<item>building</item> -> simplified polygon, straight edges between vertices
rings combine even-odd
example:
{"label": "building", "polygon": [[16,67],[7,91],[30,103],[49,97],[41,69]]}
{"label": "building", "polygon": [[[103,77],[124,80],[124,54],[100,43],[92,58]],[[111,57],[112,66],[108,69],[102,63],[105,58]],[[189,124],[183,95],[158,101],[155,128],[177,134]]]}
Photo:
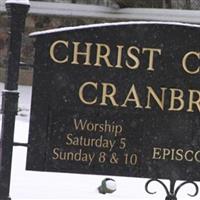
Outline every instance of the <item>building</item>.
{"label": "building", "polygon": [[[24,68],[30,67],[33,63],[34,53],[32,41],[28,36],[30,32],[66,26],[73,26],[87,24],[109,22],[115,21],[146,20],[174,21],[200,24],[200,15],[198,11],[183,11],[179,12],[171,10],[168,8],[177,9],[191,9],[196,10],[200,9],[200,0],[50,0],[44,1],[31,1],[31,8],[27,19],[26,30],[26,34],[24,35],[21,62],[26,63]],[[3,78],[2,69],[5,69],[7,58],[7,18],[4,5],[5,0],[0,2],[0,56],[0,82]],[[117,3],[122,7],[133,7],[130,9],[119,9]],[[158,9],[142,9],[144,8],[160,8]],[[160,10],[167,7],[168,9]],[[91,4],[89,5],[82,5],[84,4]]]}

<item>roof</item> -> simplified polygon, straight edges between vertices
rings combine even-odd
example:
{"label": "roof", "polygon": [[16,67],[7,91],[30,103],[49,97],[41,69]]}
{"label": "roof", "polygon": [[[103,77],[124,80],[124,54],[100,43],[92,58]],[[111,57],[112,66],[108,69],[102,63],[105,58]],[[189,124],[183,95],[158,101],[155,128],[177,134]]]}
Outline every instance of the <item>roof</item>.
{"label": "roof", "polygon": [[66,27],[51,29],[43,31],[39,31],[31,33],[29,36],[33,37],[37,37],[37,36],[53,34],[59,33],[67,31],[79,30],[83,29],[94,28],[106,27],[111,26],[133,25],[138,24],[136,25],[143,24],[149,24],[172,25],[180,26],[195,27],[200,28],[200,25],[188,24],[184,23],[172,22],[168,22],[150,21],[131,21],[127,22],[122,22],[106,23],[96,24],[86,25],[71,27]]}
{"label": "roof", "polygon": [[[69,17],[90,18],[99,19],[104,19],[107,21],[116,21],[139,20],[145,20],[150,21],[148,20],[171,21],[180,22],[193,23],[200,24],[200,10],[186,10],[164,9],[156,9],[130,8],[120,9],[108,7],[92,5],[84,5],[68,3],[43,2],[41,1],[30,1],[31,6],[29,13],[33,14],[42,15],[58,16]],[[4,5],[6,0],[0,0],[0,12],[5,12],[6,10]]]}

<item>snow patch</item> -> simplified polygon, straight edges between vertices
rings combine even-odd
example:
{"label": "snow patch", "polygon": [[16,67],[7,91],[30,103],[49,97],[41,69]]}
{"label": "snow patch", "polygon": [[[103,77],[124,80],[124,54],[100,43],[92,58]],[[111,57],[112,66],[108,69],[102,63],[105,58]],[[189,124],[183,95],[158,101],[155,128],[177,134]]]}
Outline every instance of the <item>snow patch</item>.
{"label": "snow patch", "polygon": [[30,4],[29,0],[6,0],[5,4],[19,4],[26,5],[30,5]]}
{"label": "snow patch", "polygon": [[108,180],[107,182],[106,180],[106,187],[110,190],[115,191],[117,188],[116,182],[112,180]]}

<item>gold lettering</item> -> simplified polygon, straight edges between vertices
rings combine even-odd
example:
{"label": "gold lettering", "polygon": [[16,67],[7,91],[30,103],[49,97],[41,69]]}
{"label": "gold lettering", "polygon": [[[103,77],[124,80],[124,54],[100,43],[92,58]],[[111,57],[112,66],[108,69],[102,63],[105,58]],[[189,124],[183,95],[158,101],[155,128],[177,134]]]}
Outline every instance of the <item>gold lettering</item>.
{"label": "gold lettering", "polygon": [[165,97],[164,99],[165,95],[165,92],[167,88],[161,88],[162,92],[162,96],[160,100],[159,98],[156,94],[152,88],[153,87],[147,87],[148,91],[147,104],[145,108],[147,109],[151,109],[151,95],[157,103],[161,109],[162,110],[164,110],[164,103]]}
{"label": "gold lettering", "polygon": [[175,160],[179,161],[183,160],[183,150],[182,149],[178,149],[176,152]]}
{"label": "gold lettering", "polygon": [[196,161],[194,162],[200,163],[200,149],[199,151],[187,150],[186,151],[182,149],[176,149],[170,148],[172,149],[166,148],[161,148],[155,147],[154,146],[153,151],[152,159],[163,160],[169,160],[174,161],[172,160],[179,161],[183,161],[191,162]]}
{"label": "gold lettering", "polygon": [[195,157],[196,162],[200,163],[200,160],[198,156],[200,153],[200,151],[197,151],[195,154],[194,159]]}
{"label": "gold lettering", "polygon": [[153,155],[152,159],[161,159],[161,148],[158,148],[154,147],[153,150]]}
{"label": "gold lettering", "polygon": [[122,68],[122,51],[124,47],[125,46],[117,45],[118,52],[117,50],[118,54],[117,55],[117,63],[115,67],[118,68]]}
{"label": "gold lettering", "polygon": [[172,160],[174,160],[175,149],[171,149],[172,154],[171,159]]}
{"label": "gold lettering", "polygon": [[73,59],[72,64],[79,64],[78,60],[78,56],[81,55],[81,56],[85,56],[85,63],[84,61],[83,65],[91,65],[90,60],[90,55],[92,43],[85,43],[86,47],[86,51],[84,52],[80,52],[79,49],[80,42],[73,42],[74,46],[74,48]]}
{"label": "gold lettering", "polygon": [[[114,84],[108,83],[102,83],[103,87],[102,96],[102,100],[100,104],[100,105],[107,106],[108,104],[106,102],[108,98],[112,103],[113,106],[119,106],[116,102],[115,98],[114,97],[116,94],[116,88]],[[109,91],[110,89],[110,93]]]}
{"label": "gold lettering", "polygon": [[[199,112],[200,110],[200,91],[196,90],[189,90],[189,107],[187,111],[190,112],[194,112],[194,110],[193,106],[195,105],[198,109]],[[194,94],[197,94],[198,95],[198,99],[194,100]]]}
{"label": "gold lettering", "polygon": [[97,83],[91,82],[84,82],[86,83],[82,84],[79,90],[79,95],[80,99],[84,104],[91,105],[95,104],[97,100],[97,97],[90,101],[86,100],[85,99],[83,94],[84,92],[85,87],[90,86],[91,88],[91,86],[95,89],[97,89]]}
{"label": "gold lettering", "polygon": [[153,53],[159,53],[157,54],[161,55],[161,49],[147,48],[143,48],[142,53],[149,52],[149,65],[147,69],[149,71],[154,71],[155,70],[154,67],[154,56],[155,54]]}
{"label": "gold lettering", "polygon": [[200,72],[200,66],[194,68],[196,69],[193,70],[189,69],[189,67],[187,65],[187,60],[190,56],[194,56],[198,58],[199,60],[200,58],[200,53],[198,52],[190,51],[192,52],[187,52],[189,53],[185,54],[182,60],[182,66],[185,72],[187,72],[189,74],[196,74]]}
{"label": "gold lettering", "polygon": [[[179,111],[183,109],[184,108],[184,104],[183,95],[184,94],[182,90],[180,89],[171,88],[170,90],[171,92],[171,98],[169,111]],[[175,107],[175,102],[178,102],[179,104],[179,106]]]}
{"label": "gold lettering", "polygon": [[55,57],[55,48],[58,44],[62,44],[68,48],[68,41],[61,40],[57,40],[59,41],[56,41],[51,45],[50,50],[50,56],[53,61],[60,64],[66,63],[68,61],[68,57],[67,55],[64,59],[60,60],[59,59]]}
{"label": "gold lettering", "polygon": [[54,156],[51,158],[54,160],[58,160],[59,158],[59,153],[56,151],[59,151],[59,148],[54,148],[53,151]]}
{"label": "gold lettering", "polygon": [[[97,43],[96,45],[97,47],[96,62],[94,65],[97,66],[102,66],[101,61],[103,59],[108,67],[112,67],[114,66],[110,63],[109,58],[111,51],[109,46],[105,44],[101,44]],[[104,48],[105,52],[102,51]]]}
{"label": "gold lettering", "polygon": [[162,159],[165,160],[167,156],[169,156],[171,151],[169,151],[171,150],[167,148],[163,148],[163,155]]}
{"label": "gold lettering", "polygon": [[[185,160],[189,162],[192,162],[193,160],[194,152],[191,150],[189,150],[185,152]],[[191,158],[189,160],[188,155],[189,154],[191,154]]]}
{"label": "gold lettering", "polygon": [[66,140],[65,144],[68,145],[72,145],[73,141],[71,137],[72,137],[72,134],[67,134],[66,136]]}
{"label": "gold lettering", "polygon": [[[133,84],[124,102],[121,106],[122,107],[127,107],[127,102],[135,102],[136,104],[136,108],[142,108],[142,104],[141,106],[138,95],[136,91],[135,85]],[[133,96],[132,98],[130,97]]]}
{"label": "gold lettering", "polygon": [[138,57],[135,56],[132,52],[132,50],[136,50],[139,55],[140,53],[140,52],[139,48],[135,47],[136,46],[131,46],[130,48],[129,46],[127,53],[128,57],[132,59],[134,61],[134,65],[130,65],[128,61],[126,59],[126,66],[131,69],[137,69],[139,67],[140,63],[140,62],[138,58]]}

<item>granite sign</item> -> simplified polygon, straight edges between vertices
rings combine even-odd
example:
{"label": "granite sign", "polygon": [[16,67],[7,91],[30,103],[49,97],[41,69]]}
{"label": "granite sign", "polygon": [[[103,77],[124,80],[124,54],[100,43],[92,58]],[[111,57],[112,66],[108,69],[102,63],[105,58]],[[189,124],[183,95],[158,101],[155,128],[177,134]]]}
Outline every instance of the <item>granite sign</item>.
{"label": "granite sign", "polygon": [[27,161],[27,169],[31,170],[126,176],[152,178],[160,178],[180,180],[200,180],[200,89],[199,85],[200,71],[200,27],[175,23],[127,22],[58,29],[31,34],[36,38],[35,45],[36,50],[35,59],[29,142]]}

